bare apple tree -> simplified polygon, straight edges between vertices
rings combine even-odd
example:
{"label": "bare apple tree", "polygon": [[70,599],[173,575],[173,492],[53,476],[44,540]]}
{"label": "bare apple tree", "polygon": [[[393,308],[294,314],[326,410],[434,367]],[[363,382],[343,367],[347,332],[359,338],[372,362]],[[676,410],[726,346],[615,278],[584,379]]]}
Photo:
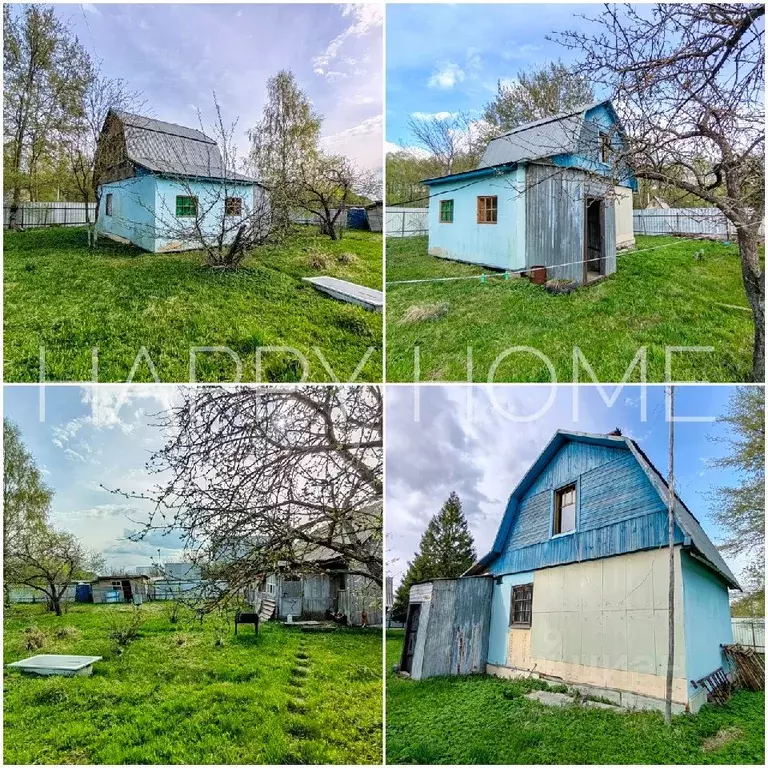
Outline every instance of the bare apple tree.
{"label": "bare apple tree", "polygon": [[301,163],[298,173],[298,206],[317,217],[322,234],[327,235],[333,240],[340,239],[341,234],[339,223],[342,215],[355,197],[381,198],[381,185],[374,172],[361,169],[345,157],[317,154]]}
{"label": "bare apple tree", "polygon": [[[164,198],[160,206],[152,209],[156,237],[166,241],[167,250],[194,249],[204,251],[207,266],[220,269],[237,269],[252,249],[267,242],[275,236],[276,230],[266,189],[254,179],[235,170],[239,164],[236,144],[234,138],[237,122],[225,125],[218,102],[214,93],[215,121],[212,129],[215,146],[209,145],[204,157],[196,146],[193,157],[185,144],[177,144],[171,162],[169,175],[174,179],[178,194],[185,198],[184,207],[181,211],[173,196]],[[199,115],[201,131],[204,123]],[[174,208],[167,200],[174,199]]]}
{"label": "bare apple tree", "polygon": [[583,54],[575,71],[610,91],[628,134],[623,158],[638,178],[686,192],[719,209],[736,230],[744,285],[754,321],[753,381],[764,381],[765,276],[757,253],[764,212],[765,138],[764,83],[764,5],[725,3],[720,4],[658,4],[653,6],[609,5],[592,21],[591,32],[565,32],[556,38],[568,48]]}
{"label": "bare apple tree", "polygon": [[139,497],[153,501],[155,510],[134,537],[138,540],[157,532],[179,535],[191,560],[207,575],[207,601],[209,606],[230,599],[280,567],[306,572],[322,568],[330,560],[344,561],[347,572],[370,579],[380,586],[383,582],[382,533],[382,396],[379,387],[304,386],[288,388],[209,388],[184,390],[181,405],[163,414],[160,422],[169,437],[164,447],[152,456],[147,469],[161,478],[153,491]]}

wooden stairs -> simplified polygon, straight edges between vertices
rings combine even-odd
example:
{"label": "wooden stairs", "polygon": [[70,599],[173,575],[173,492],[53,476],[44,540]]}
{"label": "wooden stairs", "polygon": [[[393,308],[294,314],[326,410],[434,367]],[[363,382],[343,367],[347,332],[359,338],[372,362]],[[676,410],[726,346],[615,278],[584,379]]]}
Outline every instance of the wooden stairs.
{"label": "wooden stairs", "polygon": [[269,620],[275,612],[276,602],[272,597],[263,597],[258,610],[260,624]]}

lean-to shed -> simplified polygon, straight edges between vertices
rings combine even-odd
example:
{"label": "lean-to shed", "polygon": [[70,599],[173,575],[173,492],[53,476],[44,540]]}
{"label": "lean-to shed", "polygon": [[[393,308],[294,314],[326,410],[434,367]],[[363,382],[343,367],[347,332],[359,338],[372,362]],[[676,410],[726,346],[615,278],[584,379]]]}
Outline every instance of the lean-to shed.
{"label": "lean-to shed", "polygon": [[616,249],[634,244],[632,232],[632,192],[637,184],[631,173],[616,160],[625,137],[610,101],[584,105],[576,110],[522,125],[489,142],[475,170],[424,180],[429,189],[429,254],[510,271],[525,271],[534,266],[546,266],[548,278],[565,279],[584,284],[616,271]]}

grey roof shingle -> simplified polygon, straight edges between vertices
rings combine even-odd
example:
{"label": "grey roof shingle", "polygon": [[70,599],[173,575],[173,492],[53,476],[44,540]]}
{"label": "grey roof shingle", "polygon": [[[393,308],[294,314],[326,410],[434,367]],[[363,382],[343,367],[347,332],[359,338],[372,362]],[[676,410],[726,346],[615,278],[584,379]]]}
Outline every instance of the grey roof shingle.
{"label": "grey roof shingle", "polygon": [[215,140],[197,130],[151,118],[115,111],[116,115],[123,125],[127,156],[130,161],[156,173],[180,176],[230,180],[254,183],[255,179],[226,169],[223,165],[221,154]]}
{"label": "grey roof shingle", "polygon": [[516,162],[529,161],[575,152],[581,139],[585,113],[589,110],[606,102],[597,102],[582,105],[571,111],[527,123],[516,128],[490,141],[478,165],[478,169]]}

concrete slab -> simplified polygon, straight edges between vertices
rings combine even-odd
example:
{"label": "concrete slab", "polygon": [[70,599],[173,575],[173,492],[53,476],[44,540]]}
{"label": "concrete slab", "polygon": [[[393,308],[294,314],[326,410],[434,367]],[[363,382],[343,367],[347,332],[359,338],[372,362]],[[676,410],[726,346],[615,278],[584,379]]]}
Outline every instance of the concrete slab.
{"label": "concrete slab", "polygon": [[525,698],[537,701],[545,705],[561,707],[572,705],[574,704],[574,699],[572,695],[561,693],[557,693],[546,691],[533,691],[526,694]]}
{"label": "concrete slab", "polygon": [[370,311],[381,311],[383,307],[383,292],[343,280],[327,276],[302,278],[306,282],[312,284],[315,288],[339,300],[359,305]]}
{"label": "concrete slab", "polygon": [[93,664],[103,658],[99,656],[85,656],[42,654],[22,660],[10,663],[5,666],[17,669],[23,672],[46,676],[50,675],[73,676],[91,676],[93,669]]}

